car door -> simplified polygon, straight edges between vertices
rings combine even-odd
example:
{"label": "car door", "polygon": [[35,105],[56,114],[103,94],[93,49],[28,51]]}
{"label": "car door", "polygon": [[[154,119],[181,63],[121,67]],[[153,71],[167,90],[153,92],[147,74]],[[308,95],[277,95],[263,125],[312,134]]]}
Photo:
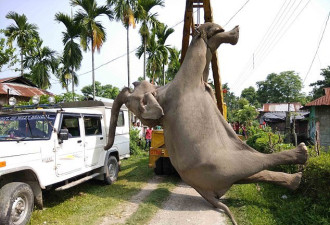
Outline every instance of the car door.
{"label": "car door", "polygon": [[[84,126],[84,152],[85,166],[89,166],[88,167],[96,165],[99,161],[102,154],[102,152],[104,156],[104,150],[103,148],[105,144],[105,141],[103,135],[103,120],[101,115],[85,115],[83,116]],[[104,160],[103,158],[102,162],[103,164]]]}
{"label": "car door", "polygon": [[82,131],[83,123],[82,118],[80,114],[61,114],[61,120],[59,129],[68,129],[69,133],[69,137],[68,140],[63,140],[63,142],[59,144],[56,150],[56,175],[63,175],[75,172],[81,170],[84,166],[84,148],[82,140],[82,136],[83,130]]}
{"label": "car door", "polygon": [[129,133],[128,120],[128,116],[127,111],[120,110],[118,117],[118,119],[116,129],[116,133],[114,145],[115,146],[117,147],[120,155],[121,156],[129,155]]}

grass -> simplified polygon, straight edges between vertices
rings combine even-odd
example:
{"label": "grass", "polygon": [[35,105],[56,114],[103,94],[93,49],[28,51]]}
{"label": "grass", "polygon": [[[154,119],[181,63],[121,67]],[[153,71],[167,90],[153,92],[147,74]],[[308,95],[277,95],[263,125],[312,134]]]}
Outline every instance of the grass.
{"label": "grass", "polygon": [[127,160],[122,160],[122,170],[119,174],[119,178],[117,182],[109,186],[105,185],[100,181],[95,181],[87,182],[72,188],[65,191],[57,192],[53,190],[44,193],[44,210],[35,210],[32,215],[30,223],[31,225],[38,224],[73,224],[95,224],[101,217],[105,216],[119,204],[128,200],[141,189],[153,175],[153,171],[148,166],[148,158],[145,154],[141,156],[134,156]]}
{"label": "grass", "polygon": [[226,204],[227,204],[237,220],[238,224],[243,225],[303,225],[307,224],[320,225],[330,225],[330,206],[329,199],[314,199],[306,195],[298,190],[293,192],[280,187],[278,187],[268,184],[260,184],[260,186],[253,184],[246,185],[234,185],[227,194]]}

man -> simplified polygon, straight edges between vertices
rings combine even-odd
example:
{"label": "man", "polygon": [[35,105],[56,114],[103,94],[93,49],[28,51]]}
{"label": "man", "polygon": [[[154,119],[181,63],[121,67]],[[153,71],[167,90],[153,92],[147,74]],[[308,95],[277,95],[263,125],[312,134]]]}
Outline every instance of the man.
{"label": "man", "polygon": [[152,130],[149,126],[146,131],[145,138],[146,140],[145,151],[147,148],[148,145],[148,150],[150,149],[151,143],[152,134]]}

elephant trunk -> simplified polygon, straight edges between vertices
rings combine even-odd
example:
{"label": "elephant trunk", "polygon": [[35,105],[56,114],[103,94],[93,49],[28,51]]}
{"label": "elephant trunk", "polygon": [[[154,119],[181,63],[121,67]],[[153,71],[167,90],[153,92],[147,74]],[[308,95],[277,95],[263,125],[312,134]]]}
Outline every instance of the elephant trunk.
{"label": "elephant trunk", "polygon": [[107,145],[105,147],[104,145],[104,150],[108,150],[109,149],[113,146],[115,135],[116,128],[117,124],[118,117],[121,106],[127,102],[127,98],[129,94],[129,88],[125,87],[127,88],[123,88],[114,101],[112,106],[111,113],[111,117],[109,129]]}

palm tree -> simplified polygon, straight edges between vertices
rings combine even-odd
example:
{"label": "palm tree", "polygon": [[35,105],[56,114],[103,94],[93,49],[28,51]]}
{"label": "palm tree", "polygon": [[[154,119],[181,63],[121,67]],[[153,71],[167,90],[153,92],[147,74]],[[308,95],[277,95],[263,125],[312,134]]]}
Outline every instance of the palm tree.
{"label": "palm tree", "polygon": [[[63,56],[59,57],[61,58],[58,58],[57,68],[55,72],[55,75],[59,81],[63,89],[64,88],[65,88],[67,93],[69,93],[69,82],[70,78],[72,83],[72,78],[74,83],[77,86],[79,82],[76,74],[75,71],[70,70],[70,67],[66,66],[64,63]],[[74,93],[72,93],[72,96],[74,96]]]}
{"label": "palm tree", "polygon": [[107,0],[109,7],[114,7],[114,11],[116,20],[118,21],[122,21],[123,24],[127,32],[127,63],[128,83],[128,87],[130,87],[130,70],[129,49],[129,27],[132,26],[135,28],[135,19],[134,15],[137,8],[137,5],[138,1],[136,0]]}
{"label": "palm tree", "polygon": [[150,32],[151,28],[155,28],[159,23],[159,22],[156,17],[159,14],[155,13],[151,13],[151,9],[156,6],[164,6],[164,1],[162,0],[138,0],[138,6],[137,15],[138,21],[141,21],[141,26],[139,32],[141,36],[143,48],[144,50],[144,62],[143,75],[144,81],[146,78],[146,53],[147,43],[149,39],[150,35]]}
{"label": "palm tree", "polygon": [[73,20],[73,18],[65,14],[61,13],[57,13],[56,15],[55,13],[55,20],[64,24],[66,28],[66,32],[62,32],[63,36],[62,41],[64,45],[63,60],[63,65],[71,69],[72,73],[71,72],[72,92],[72,96],[74,96],[74,85],[78,83],[76,82],[75,84],[75,79],[77,82],[77,76],[74,75],[74,71],[79,69],[81,65],[82,58],[82,53],[79,44],[75,43],[75,39],[79,38],[82,29],[81,24]]}
{"label": "palm tree", "polygon": [[[152,33],[147,44],[146,51],[148,56],[147,63],[147,70],[152,81],[157,78],[159,83],[160,79],[159,74],[163,74],[163,80],[164,80],[163,84],[165,84],[165,66],[168,62],[168,56],[171,49],[168,45],[165,45],[166,40],[170,34],[171,34],[175,31],[171,28],[168,28],[165,24],[160,24],[156,28],[152,29]],[[142,44],[138,49],[136,55],[139,59],[144,53],[144,48]]]}
{"label": "palm tree", "polygon": [[158,39],[158,44],[159,44],[161,49],[163,50],[161,51],[162,57],[162,65],[163,81],[163,85],[165,85],[165,65],[169,64],[168,63],[168,54],[171,50],[171,48],[170,46],[165,44],[166,41],[170,34],[171,35],[174,31],[174,29],[172,28],[168,28],[168,26],[164,24],[160,24],[156,30],[156,32]]}
{"label": "palm tree", "polygon": [[34,83],[40,88],[42,89],[46,89],[50,87],[51,86],[50,79],[50,69],[54,74],[58,65],[58,61],[56,57],[56,52],[52,50],[48,47],[42,47],[42,42],[40,39],[37,43],[35,48],[30,50],[29,55],[28,53],[24,61],[24,66],[30,68],[30,74],[26,76],[29,79]]}
{"label": "palm tree", "polygon": [[24,73],[23,60],[23,56],[24,56],[27,49],[26,48],[28,44],[31,39],[38,39],[39,35],[37,31],[38,27],[34,24],[31,24],[27,22],[27,17],[23,14],[21,15],[15,12],[10,11],[6,16],[7,19],[11,19],[14,20],[15,24],[12,24],[7,27],[5,31],[5,36],[8,37],[7,43],[8,43],[11,48],[12,46],[12,42],[16,39],[18,45],[20,49],[21,65],[21,75],[22,77]]}
{"label": "palm tree", "polygon": [[93,100],[95,100],[95,83],[94,60],[94,53],[96,48],[99,52],[103,43],[106,41],[106,34],[105,29],[99,21],[96,21],[96,18],[102,15],[106,15],[111,21],[113,18],[113,13],[108,6],[98,6],[96,0],[71,0],[71,6],[78,6],[81,8],[75,15],[74,20],[80,23],[82,27],[82,30],[80,36],[81,40],[81,44],[84,50],[87,51],[89,43],[92,53],[92,72],[93,94]]}

